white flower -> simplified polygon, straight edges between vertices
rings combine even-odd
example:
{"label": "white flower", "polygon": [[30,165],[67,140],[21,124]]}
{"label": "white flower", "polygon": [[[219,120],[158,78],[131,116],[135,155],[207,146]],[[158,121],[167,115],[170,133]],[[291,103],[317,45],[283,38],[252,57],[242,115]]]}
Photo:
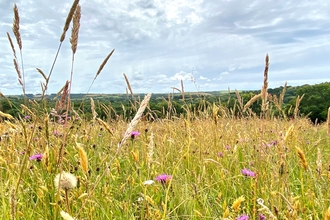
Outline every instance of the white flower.
{"label": "white flower", "polygon": [[144,181],[143,184],[146,185],[151,185],[155,182],[152,180],[146,180],[148,181]]}
{"label": "white flower", "polygon": [[[58,186],[59,187],[62,189],[67,190],[69,190],[77,186],[77,181],[76,177],[72,174],[67,172],[63,172],[60,176],[60,174],[57,175],[54,180],[54,184],[57,190]],[[61,175],[61,179],[60,178]]]}
{"label": "white flower", "polygon": [[65,220],[75,220],[75,218],[71,217],[69,214],[62,210],[61,212],[60,210],[60,213],[61,217]]}

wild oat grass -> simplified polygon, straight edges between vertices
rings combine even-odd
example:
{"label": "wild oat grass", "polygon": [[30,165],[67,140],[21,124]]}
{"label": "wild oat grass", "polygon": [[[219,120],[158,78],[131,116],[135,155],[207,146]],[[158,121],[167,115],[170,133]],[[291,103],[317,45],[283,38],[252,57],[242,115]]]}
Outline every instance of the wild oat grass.
{"label": "wild oat grass", "polygon": [[[281,111],[285,89],[278,99],[267,94],[269,58],[267,54],[262,92],[246,100],[240,99],[233,109],[228,109],[219,103],[214,103],[211,107],[192,111],[188,109],[189,102],[182,106],[186,112],[177,117],[169,95],[167,108],[163,112],[167,117],[163,120],[153,117],[149,122],[148,118],[153,112],[149,105],[151,94],[147,94],[141,102],[136,93],[132,103],[136,112],[134,117],[124,114],[115,119],[98,117],[95,111],[92,120],[83,120],[79,115],[84,113],[81,109],[75,110],[70,100],[70,87],[72,79],[67,81],[59,93],[55,109],[49,110],[46,102],[42,104],[32,100],[21,106],[21,117],[15,118],[8,113],[0,112],[0,190],[1,212],[0,219],[222,219],[236,219],[247,214],[251,220],[264,216],[268,219],[330,219],[329,203],[330,193],[328,189],[330,179],[328,156],[330,152],[329,146],[329,124],[315,125],[305,118],[299,117],[299,103],[302,97],[298,97],[294,118],[276,118],[271,115],[272,107]],[[74,1],[67,18],[60,40],[61,44],[73,18],[73,26],[77,28],[79,1]],[[259,117],[249,107],[259,99],[263,99],[261,105],[264,114]],[[42,70],[38,70],[45,80],[41,91],[46,92],[51,73],[46,77]],[[118,113],[109,106],[100,104],[101,108],[109,115]],[[114,49],[102,63],[93,81],[95,80],[114,51]],[[172,177],[166,181],[155,181],[160,175]],[[180,89],[172,88],[179,91],[184,99],[183,81]],[[73,44],[73,54],[79,52],[79,46]],[[13,48],[13,43],[8,33],[7,35]],[[70,41],[76,41],[73,33]],[[15,16],[15,23],[20,20]],[[239,117],[234,113],[240,111]],[[238,98],[239,92],[235,91]]]}

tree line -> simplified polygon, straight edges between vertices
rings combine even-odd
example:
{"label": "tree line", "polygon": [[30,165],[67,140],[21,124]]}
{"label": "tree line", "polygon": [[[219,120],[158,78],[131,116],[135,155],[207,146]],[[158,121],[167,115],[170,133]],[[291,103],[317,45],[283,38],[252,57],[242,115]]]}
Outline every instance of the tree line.
{"label": "tree line", "polygon": [[[299,105],[299,115],[303,117],[308,117],[314,122],[323,122],[327,120],[327,113],[330,106],[330,82],[325,82],[320,84],[310,85],[279,87],[273,89],[269,88],[268,93],[270,105],[274,107],[270,109],[272,115],[276,117],[290,117],[294,114],[292,110],[296,107],[297,102],[297,97],[303,97]],[[197,115],[210,110],[214,104],[221,106],[227,110],[229,114],[236,116],[243,116],[239,104],[237,93],[233,91],[224,92],[214,91],[215,92],[191,93],[184,93],[184,100],[181,94],[153,94],[149,104],[149,113],[151,118],[160,118],[177,117],[189,111]],[[91,97],[95,104],[95,110],[100,118],[114,119],[121,117],[124,119],[129,119],[135,115],[139,101],[144,98],[144,94],[140,94],[132,96],[123,94],[95,94],[91,95],[81,94],[71,94],[71,101],[73,108],[86,119],[92,118],[91,103]],[[21,105],[25,102],[22,96],[9,96],[0,98],[0,111],[10,114],[15,117],[23,116]],[[50,95],[41,103],[37,96],[28,93],[28,98],[31,102],[41,106],[42,111],[49,112],[56,107],[57,100],[54,93]],[[247,103],[253,96],[260,93],[260,89],[253,91],[245,91],[239,92],[239,97],[243,103]],[[251,104],[250,108],[258,117],[261,113],[261,99]],[[272,98],[280,97],[285,89],[281,111],[270,104],[275,101]]]}

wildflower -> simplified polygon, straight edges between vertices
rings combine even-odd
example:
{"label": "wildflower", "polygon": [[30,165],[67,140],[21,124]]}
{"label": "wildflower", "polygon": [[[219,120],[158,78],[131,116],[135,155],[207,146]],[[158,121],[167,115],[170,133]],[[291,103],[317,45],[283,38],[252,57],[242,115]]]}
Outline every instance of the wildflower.
{"label": "wildflower", "polygon": [[162,184],[166,184],[171,178],[172,180],[172,176],[170,175],[164,174],[162,174],[158,176],[154,179],[156,180],[160,183]]}
{"label": "wildflower", "polygon": [[58,131],[54,131],[53,134],[53,135],[57,137],[58,136],[60,135]]}
{"label": "wildflower", "polygon": [[255,172],[253,172],[245,168],[240,172],[245,176],[251,177],[255,177]]}
{"label": "wildflower", "polygon": [[249,219],[248,215],[243,215],[241,216],[235,219],[238,220],[248,220]]}
{"label": "wildflower", "polygon": [[71,217],[69,213],[68,215],[68,213],[64,211],[60,211],[60,213],[61,217],[65,220],[75,220],[75,218]]}
{"label": "wildflower", "polygon": [[234,210],[234,211],[238,212],[240,209],[240,207],[241,203],[245,201],[245,200],[244,196],[242,196],[238,198],[233,202],[232,207]]}
{"label": "wildflower", "polygon": [[219,157],[223,157],[223,153],[222,152],[218,152],[217,154]]}
{"label": "wildflower", "polygon": [[[76,177],[72,174],[67,172],[63,172],[62,174],[59,174],[55,177],[54,182],[54,184],[56,188],[60,187],[60,188],[65,190],[69,190],[77,186],[77,181]],[[59,176],[61,175],[61,177]]]}
{"label": "wildflower", "polygon": [[258,220],[266,220],[266,218],[263,214],[259,214],[258,216]]}
{"label": "wildflower", "polygon": [[143,184],[146,185],[151,185],[155,182],[152,180],[146,180],[148,181],[144,181]]}
{"label": "wildflower", "polygon": [[141,134],[139,133],[141,132],[136,131],[132,131],[131,134],[130,134],[132,139],[134,139]]}
{"label": "wildflower", "polygon": [[38,160],[36,161],[40,162],[43,156],[43,154],[36,154],[31,156],[30,155],[29,160],[33,161],[31,160]]}
{"label": "wildflower", "polygon": [[29,115],[25,115],[24,118],[25,119],[30,119],[30,116]]}

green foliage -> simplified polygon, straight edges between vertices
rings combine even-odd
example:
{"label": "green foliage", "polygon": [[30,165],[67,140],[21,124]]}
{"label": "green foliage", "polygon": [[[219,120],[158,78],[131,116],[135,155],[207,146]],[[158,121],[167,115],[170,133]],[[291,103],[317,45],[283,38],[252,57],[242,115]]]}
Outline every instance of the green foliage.
{"label": "green foliage", "polygon": [[330,107],[330,85],[329,81],[324,83],[318,84],[312,86],[310,85],[305,85],[298,88],[296,94],[301,96],[304,95],[304,97],[300,104],[300,107],[299,107],[301,114],[306,115],[314,122],[317,120],[320,122],[326,121],[327,117],[328,108]]}
{"label": "green foliage", "polygon": [[[154,94],[150,101],[150,109],[152,109],[154,117],[161,118],[167,118],[169,111],[171,117],[175,116],[178,117],[182,114],[185,114],[185,110],[181,107],[186,104],[191,104],[187,107],[193,112],[209,109],[215,102],[231,110],[236,116],[240,116],[237,99],[235,93],[208,92],[201,95],[197,93],[185,94],[190,98],[183,102],[179,94],[170,95],[166,94]],[[300,115],[309,117],[313,122],[317,119],[321,122],[326,120],[327,114],[327,110],[330,105],[330,100],[327,98],[330,94],[330,83],[323,83],[321,84],[300,86],[296,87],[288,86],[283,101],[283,111],[289,116],[291,116],[290,109],[293,111],[296,104],[296,97],[304,95],[299,107]],[[99,103],[96,110],[100,118],[105,118],[114,119],[119,115],[131,115],[135,112],[132,103],[132,98],[122,94],[72,94],[71,100],[76,110],[83,112],[86,119],[91,119],[91,112],[90,97]],[[12,108],[5,98],[0,98],[0,111],[11,114],[16,118],[19,114],[19,107],[24,101],[23,96],[9,96],[9,101],[17,108]],[[247,103],[253,96],[260,93],[260,91],[244,91],[240,93],[243,103]],[[250,108],[255,114],[259,116],[261,111],[261,102],[260,100],[253,103]],[[283,86],[267,90],[270,95],[279,97],[283,90]],[[55,94],[51,94],[47,98],[48,109],[54,108],[56,103]],[[284,115],[273,104],[272,113],[273,116],[283,117]],[[103,104],[112,108],[112,114],[106,114],[101,106]],[[31,100],[38,100],[38,96],[27,94],[27,97]],[[139,98],[144,96],[144,94],[140,94],[136,96]]]}

